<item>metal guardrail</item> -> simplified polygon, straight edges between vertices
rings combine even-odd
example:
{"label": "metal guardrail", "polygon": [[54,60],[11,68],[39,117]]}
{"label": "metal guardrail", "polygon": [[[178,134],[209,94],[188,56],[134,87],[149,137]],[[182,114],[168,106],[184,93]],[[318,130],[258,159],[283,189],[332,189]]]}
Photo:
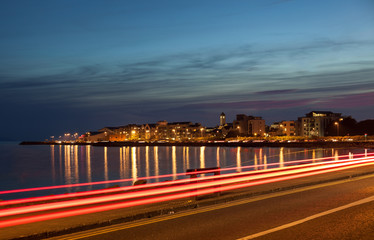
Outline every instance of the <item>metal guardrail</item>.
{"label": "metal guardrail", "polygon": [[[186,171],[186,175],[189,175],[191,179],[197,178],[197,175],[207,174],[212,173],[215,175],[213,176],[221,175],[220,167],[213,167],[211,168],[203,168],[187,169]],[[215,196],[219,196],[221,193],[222,192],[218,191],[214,193]],[[196,196],[192,197],[196,200],[200,199],[198,198],[200,197],[196,195]],[[215,187],[217,188],[221,186],[219,185]],[[197,190],[192,190],[192,192],[195,191]]]}
{"label": "metal guardrail", "polygon": [[190,178],[197,178],[197,175],[205,174],[214,173],[214,175],[219,175],[221,174],[220,169],[222,168],[218,167],[214,167],[210,168],[203,168],[187,169],[185,174],[190,176]]}

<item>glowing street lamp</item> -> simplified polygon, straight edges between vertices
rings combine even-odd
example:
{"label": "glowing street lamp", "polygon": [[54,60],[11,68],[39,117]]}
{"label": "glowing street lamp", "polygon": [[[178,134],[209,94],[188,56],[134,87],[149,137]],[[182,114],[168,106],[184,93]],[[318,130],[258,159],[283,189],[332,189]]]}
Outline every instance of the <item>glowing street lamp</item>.
{"label": "glowing street lamp", "polygon": [[338,122],[333,123],[337,126],[337,136],[339,136],[339,122]]}
{"label": "glowing street lamp", "polygon": [[236,127],[237,131],[237,137],[239,137],[240,133],[240,126],[238,126]]}

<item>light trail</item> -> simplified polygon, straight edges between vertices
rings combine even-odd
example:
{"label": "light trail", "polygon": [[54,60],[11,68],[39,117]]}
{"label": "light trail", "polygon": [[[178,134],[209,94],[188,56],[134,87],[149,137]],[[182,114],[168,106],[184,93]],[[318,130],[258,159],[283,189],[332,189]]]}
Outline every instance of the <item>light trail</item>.
{"label": "light trail", "polygon": [[[116,188],[97,190],[65,194],[56,195],[48,196],[36,197],[21,199],[9,200],[1,201],[0,206],[12,205],[17,204],[28,203],[42,201],[55,200],[73,198],[103,194],[135,190],[150,188],[155,187],[160,187],[180,184],[189,183],[191,179],[180,179],[173,181],[167,182],[153,183],[142,185],[122,187]],[[215,176],[207,176],[194,179],[195,182],[199,181],[220,179],[225,178],[245,176],[254,175],[259,175],[259,174],[275,172],[293,169],[304,168],[312,166],[329,164],[338,162],[335,159],[334,161],[324,162],[320,162],[308,164],[292,166],[285,167],[281,168],[267,169],[260,170],[253,172],[249,172],[233,173]],[[339,160],[340,162],[360,160],[365,158],[357,158],[353,159]],[[209,171],[202,171],[197,173],[208,172]],[[194,172],[190,172],[193,174]]]}
{"label": "light trail", "polygon": [[[122,187],[116,188],[97,190],[56,195],[36,197],[21,199],[9,200],[1,201],[0,206],[12,205],[17,204],[28,203],[42,201],[55,200],[73,198],[88,196],[120,192],[127,191],[143,189],[155,187],[160,187],[180,184],[189,183],[191,179],[181,179],[173,181],[167,182],[153,183],[142,185]],[[233,173],[215,176],[207,176],[194,179],[195,182],[207,180],[212,180],[225,178],[245,176],[253,175],[257,175],[265,173],[275,172],[293,169],[304,168],[317,165],[324,165],[333,163],[337,163],[337,160],[326,162],[320,162],[301,165],[291,166],[280,168],[268,169],[264,169],[252,172]],[[365,158],[357,158],[355,159],[351,159],[339,160],[339,162],[354,161],[359,160]]]}
{"label": "light trail", "polygon": [[263,184],[282,181],[298,178],[311,176],[326,173],[332,172],[340,170],[345,170],[354,168],[358,165],[361,167],[373,165],[374,164],[373,160],[365,163],[357,164],[347,166],[343,166],[339,168],[325,169],[324,170],[302,173],[274,178],[260,180],[247,183],[242,183],[234,185],[223,186],[211,188],[203,189],[198,189],[192,192],[186,192],[169,195],[131,201],[111,204],[100,206],[91,207],[80,209],[69,210],[61,212],[49,213],[41,215],[31,216],[8,220],[0,221],[0,228],[8,227],[23,224],[54,219],[73,216],[92,213],[112,210],[129,207],[148,204],[179,199],[194,196],[214,193],[220,191],[226,191],[231,190]]}
{"label": "light trail", "polygon": [[[83,183],[70,184],[51,186],[39,187],[22,189],[6,190],[0,191],[0,195],[7,194],[26,192],[36,191],[51,190],[55,189],[68,188],[84,186],[100,185],[105,184],[118,183],[131,182],[134,180],[132,179],[121,179],[104,181]],[[330,157],[326,157],[314,159],[308,159],[292,161],[283,163],[286,165],[304,163],[314,161],[319,161],[331,159],[335,158],[335,155]],[[168,174],[156,176],[144,177],[138,178],[138,180],[158,179],[163,178],[167,178],[177,176],[186,176],[186,173],[179,173],[175,174]],[[234,167],[230,168],[226,168],[214,170],[222,172],[227,171],[238,170],[238,167]],[[254,169],[255,167],[259,167],[264,166],[263,164],[255,166],[253,165],[241,167],[240,169]],[[202,171],[190,172],[190,174],[199,174],[210,173],[215,172],[211,170],[209,171]],[[272,163],[266,165],[268,166],[274,166],[279,165],[278,161],[277,163]],[[350,155],[342,155],[338,158],[350,157]],[[374,153],[367,153],[366,156],[374,155]],[[354,156],[363,156],[366,154],[357,154]]]}
{"label": "light trail", "polygon": [[22,207],[0,210],[0,217],[41,211],[52,210],[59,208],[75,207],[77,206],[93,204],[100,204],[105,202],[125,200],[164,194],[169,194],[177,192],[195,190],[198,188],[216,187],[221,185],[230,184],[236,184],[245,181],[250,181],[268,178],[272,178],[286,175],[299,174],[305,172],[310,172],[319,171],[327,169],[339,169],[339,168],[351,165],[356,166],[356,165],[369,162],[374,164],[374,157],[370,158],[365,158],[362,160],[349,161],[337,163],[333,163],[328,165],[305,167],[303,168],[266,173],[259,175],[230,178],[228,179],[221,179],[214,181],[201,182],[185,185],[181,185],[169,187],[146,190],[106,196],[97,197],[85,199],[72,200],[63,202],[51,203]]}

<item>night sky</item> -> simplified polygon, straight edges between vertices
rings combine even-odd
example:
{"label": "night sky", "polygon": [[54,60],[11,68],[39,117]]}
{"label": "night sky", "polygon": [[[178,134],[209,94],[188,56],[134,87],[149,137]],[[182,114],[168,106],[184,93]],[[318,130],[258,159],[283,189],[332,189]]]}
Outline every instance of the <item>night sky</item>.
{"label": "night sky", "polygon": [[374,118],[374,0],[368,0],[197,0],[101,0],[31,0],[2,0],[0,4],[0,81],[1,131],[0,140],[40,140],[68,132],[84,132],[108,126],[118,126],[133,123],[154,123],[160,120],[201,122],[205,126],[218,126],[220,113],[225,112],[229,122],[233,121],[236,114],[262,116],[268,125],[275,121],[294,120],[312,110],[326,110],[351,115],[358,120]]}

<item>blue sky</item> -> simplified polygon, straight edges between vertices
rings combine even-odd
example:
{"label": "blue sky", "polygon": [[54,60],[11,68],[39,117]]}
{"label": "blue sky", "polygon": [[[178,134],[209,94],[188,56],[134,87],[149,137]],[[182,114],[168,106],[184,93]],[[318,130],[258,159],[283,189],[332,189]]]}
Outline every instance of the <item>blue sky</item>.
{"label": "blue sky", "polygon": [[264,117],[267,124],[282,120],[294,120],[312,110],[329,110],[352,116],[359,120],[374,118],[374,2],[370,0],[326,0],[322,1],[284,0],[224,0],[204,1],[146,0],[128,1],[66,0],[62,1],[38,0],[3,0],[0,9],[0,105],[4,114],[0,121],[4,129],[0,139],[12,138],[25,140],[41,139],[71,131],[85,132],[107,126],[117,126],[132,123],[151,123],[159,120],[200,122],[208,126],[215,126],[222,111],[226,113],[230,122],[240,113]]}

